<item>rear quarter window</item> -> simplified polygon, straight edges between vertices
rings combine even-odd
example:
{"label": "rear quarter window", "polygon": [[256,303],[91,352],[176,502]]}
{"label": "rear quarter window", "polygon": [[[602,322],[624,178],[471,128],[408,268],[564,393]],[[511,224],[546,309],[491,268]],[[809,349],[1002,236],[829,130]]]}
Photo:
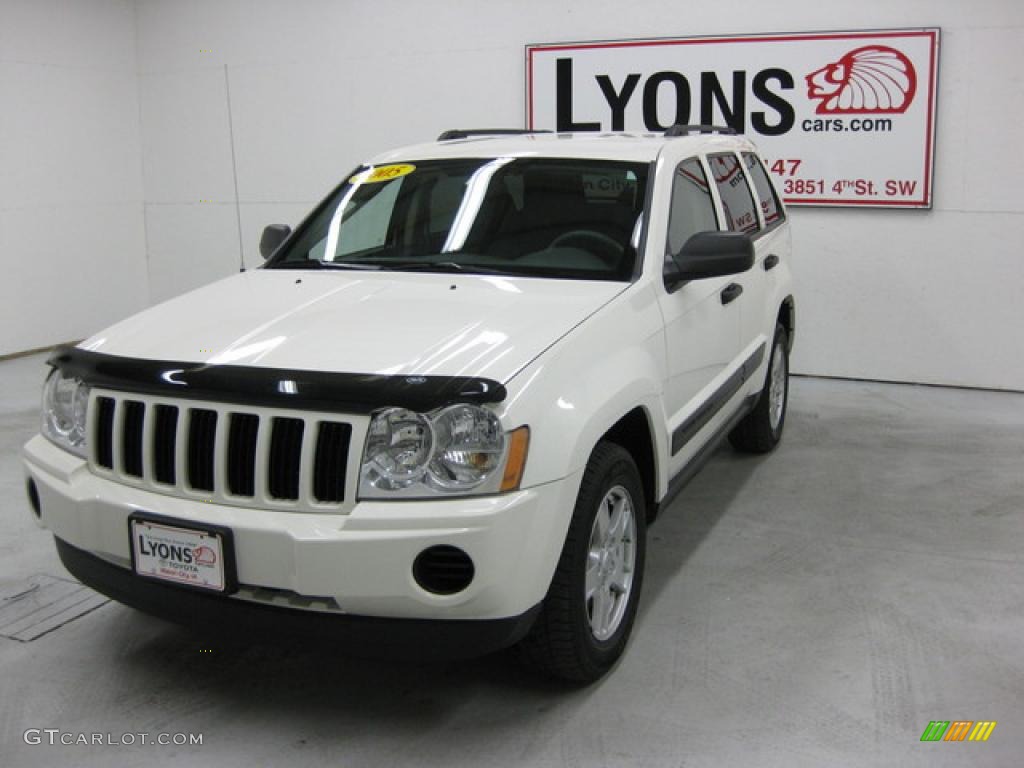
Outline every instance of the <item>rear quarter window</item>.
{"label": "rear quarter window", "polygon": [[785,212],[776,191],[767,174],[759,158],[753,153],[742,153],[743,160],[758,196],[764,220],[765,229],[769,230],[777,226],[785,220]]}
{"label": "rear quarter window", "polygon": [[753,195],[738,157],[734,153],[712,154],[708,158],[712,174],[722,202],[725,225],[728,230],[741,232],[752,235],[757,233],[760,228]]}

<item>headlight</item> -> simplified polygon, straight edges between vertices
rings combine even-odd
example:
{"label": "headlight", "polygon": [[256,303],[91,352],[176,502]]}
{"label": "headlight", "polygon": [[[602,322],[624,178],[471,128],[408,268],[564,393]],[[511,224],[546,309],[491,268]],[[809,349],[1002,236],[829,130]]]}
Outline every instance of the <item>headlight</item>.
{"label": "headlight", "polygon": [[445,490],[462,490],[477,487],[494,472],[503,457],[505,445],[505,437],[497,417],[491,412],[475,406],[457,405],[441,410],[434,419],[434,427],[437,438],[437,447],[428,469],[430,480]]}
{"label": "headlight", "polygon": [[41,432],[57,445],[82,457],[86,456],[86,416],[89,398],[89,387],[79,379],[65,376],[61,370],[54,370],[50,374],[44,386]]}
{"label": "headlight", "polygon": [[[506,436],[496,415],[486,409],[474,405],[458,404],[425,415],[399,408],[392,408],[374,414],[369,426],[360,475],[360,498],[407,498],[472,493],[479,494],[494,493],[518,488],[525,456],[525,442],[521,450],[509,451],[510,438],[518,433],[524,439],[529,431],[524,427]],[[507,460],[513,456],[517,466],[510,473]]]}
{"label": "headlight", "polygon": [[434,433],[430,422],[425,416],[405,409],[393,408],[376,415],[371,422],[365,447],[363,473],[375,487],[385,490],[396,490],[407,487],[420,479],[426,471],[434,449]]}

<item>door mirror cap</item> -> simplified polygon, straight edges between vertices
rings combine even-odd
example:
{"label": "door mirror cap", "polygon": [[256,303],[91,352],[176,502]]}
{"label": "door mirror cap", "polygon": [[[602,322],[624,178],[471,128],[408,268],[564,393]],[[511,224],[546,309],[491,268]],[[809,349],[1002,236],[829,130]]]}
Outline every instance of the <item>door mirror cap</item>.
{"label": "door mirror cap", "polygon": [[273,224],[265,227],[262,234],[259,246],[261,255],[265,260],[270,258],[291,233],[291,229],[288,225],[280,224]]}
{"label": "door mirror cap", "polygon": [[753,243],[749,236],[740,232],[707,231],[694,234],[688,239],[678,254],[674,255],[671,261],[666,264],[665,277],[666,285],[673,285],[686,281],[736,274],[749,270],[753,265],[755,256]]}

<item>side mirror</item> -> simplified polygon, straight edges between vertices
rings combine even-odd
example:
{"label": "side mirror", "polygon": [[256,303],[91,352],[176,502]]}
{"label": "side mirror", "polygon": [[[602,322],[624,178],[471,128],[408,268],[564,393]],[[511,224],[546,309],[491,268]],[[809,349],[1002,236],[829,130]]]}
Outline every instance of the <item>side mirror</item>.
{"label": "side mirror", "polygon": [[746,271],[752,267],[754,262],[754,249],[752,240],[745,233],[735,232],[708,231],[695,234],[688,239],[681,250],[665,265],[664,276],[666,286],[671,287],[685,281],[736,274]]}
{"label": "side mirror", "polygon": [[262,234],[259,247],[261,255],[265,260],[270,258],[277,249],[288,237],[292,231],[289,226],[281,224],[273,224],[265,227]]}

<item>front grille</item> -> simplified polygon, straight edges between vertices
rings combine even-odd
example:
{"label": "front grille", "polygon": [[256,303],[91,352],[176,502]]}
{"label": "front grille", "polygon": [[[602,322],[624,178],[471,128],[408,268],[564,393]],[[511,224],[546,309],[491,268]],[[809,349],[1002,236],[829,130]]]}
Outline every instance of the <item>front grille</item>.
{"label": "front grille", "polygon": [[96,395],[92,406],[91,461],[94,471],[120,481],[179,496],[196,497],[242,506],[280,506],[298,509],[337,508],[345,502],[352,424],[329,414],[271,411],[249,412],[220,404],[163,402],[155,398],[106,392]]}

